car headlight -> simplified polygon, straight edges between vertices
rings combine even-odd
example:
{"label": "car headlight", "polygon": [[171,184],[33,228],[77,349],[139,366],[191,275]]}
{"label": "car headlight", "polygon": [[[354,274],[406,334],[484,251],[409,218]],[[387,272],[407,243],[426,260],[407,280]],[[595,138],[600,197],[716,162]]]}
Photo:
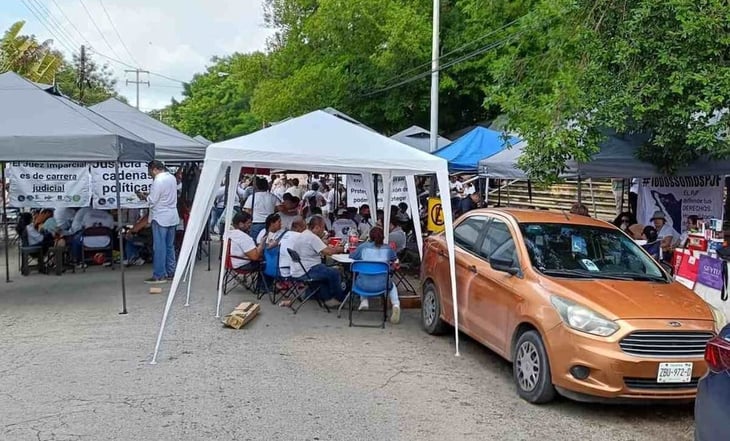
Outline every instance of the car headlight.
{"label": "car headlight", "polygon": [[715,332],[719,334],[720,332],[725,326],[728,322],[727,318],[723,311],[719,309],[708,303],[708,305],[712,311],[715,327]]}
{"label": "car headlight", "polygon": [[617,324],[598,313],[590,309],[580,305],[570,300],[557,296],[551,296],[551,302],[558,312],[564,323],[573,329],[594,335],[606,337],[615,333],[620,328]]}

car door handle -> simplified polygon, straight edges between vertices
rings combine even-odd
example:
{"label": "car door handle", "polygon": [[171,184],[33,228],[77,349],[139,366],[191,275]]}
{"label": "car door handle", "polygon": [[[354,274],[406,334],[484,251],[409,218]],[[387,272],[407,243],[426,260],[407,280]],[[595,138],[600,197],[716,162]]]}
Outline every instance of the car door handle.
{"label": "car door handle", "polygon": [[469,271],[475,274],[477,274],[477,269],[475,265],[472,265],[468,267]]}

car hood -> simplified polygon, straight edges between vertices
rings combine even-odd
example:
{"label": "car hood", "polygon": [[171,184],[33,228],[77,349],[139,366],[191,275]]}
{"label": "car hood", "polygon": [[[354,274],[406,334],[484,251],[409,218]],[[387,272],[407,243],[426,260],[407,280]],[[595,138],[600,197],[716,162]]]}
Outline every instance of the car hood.
{"label": "car hood", "polygon": [[611,320],[624,319],[657,319],[714,320],[712,313],[705,301],[693,292],[677,282],[665,283],[592,279],[561,279],[542,277],[541,284],[551,293],[565,297],[602,314]]}

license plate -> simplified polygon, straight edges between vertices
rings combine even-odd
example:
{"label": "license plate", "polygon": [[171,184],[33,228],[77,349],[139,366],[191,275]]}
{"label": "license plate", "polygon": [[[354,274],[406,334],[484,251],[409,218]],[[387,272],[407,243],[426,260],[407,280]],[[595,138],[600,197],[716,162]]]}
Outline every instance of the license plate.
{"label": "license plate", "polygon": [[657,383],[687,383],[691,382],[692,376],[693,363],[660,363],[659,365],[657,377]]}

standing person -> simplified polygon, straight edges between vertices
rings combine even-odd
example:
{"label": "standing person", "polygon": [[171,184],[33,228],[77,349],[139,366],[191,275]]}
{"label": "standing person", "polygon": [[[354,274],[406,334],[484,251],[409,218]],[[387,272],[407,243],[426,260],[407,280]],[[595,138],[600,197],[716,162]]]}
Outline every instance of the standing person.
{"label": "standing person", "polygon": [[253,221],[251,228],[250,235],[254,238],[258,237],[259,232],[265,228],[266,217],[275,212],[277,207],[280,203],[279,199],[269,191],[268,183],[266,179],[257,177],[255,181],[256,190],[252,197],[248,198],[243,206],[244,210],[252,215]]}
{"label": "standing person", "polygon": [[298,178],[293,178],[291,181],[291,187],[287,188],[286,192],[299,199],[302,199],[303,194],[302,190],[299,186],[299,182]]}
{"label": "standing person", "polygon": [[629,204],[630,212],[636,216],[637,212],[638,200],[639,182],[638,178],[632,178],[629,195]]}
{"label": "standing person", "polygon": [[211,217],[209,223],[209,233],[216,233],[216,228],[225,210],[226,198],[226,185],[224,182],[219,188],[216,193],[212,210]]}
{"label": "standing person", "polygon": [[138,193],[139,198],[149,202],[149,207],[153,238],[153,276],[144,282],[151,284],[157,284],[164,283],[174,276],[176,264],[175,247],[175,236],[177,227],[180,221],[177,208],[177,182],[174,176],[169,173],[162,162],[155,160],[148,163],[148,174],[154,178],[149,195]]}

